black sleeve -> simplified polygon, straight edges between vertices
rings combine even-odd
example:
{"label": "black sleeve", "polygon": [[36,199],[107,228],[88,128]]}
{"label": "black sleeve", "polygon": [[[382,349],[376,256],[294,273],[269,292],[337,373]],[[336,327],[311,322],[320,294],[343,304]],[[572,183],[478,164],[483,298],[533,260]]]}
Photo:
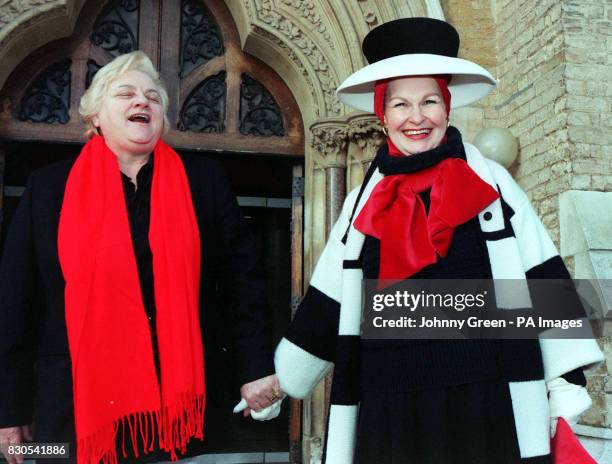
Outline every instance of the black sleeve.
{"label": "black sleeve", "polygon": [[586,378],[581,368],[577,368],[561,376],[563,379],[570,383],[581,386],[586,387],[587,383]]}
{"label": "black sleeve", "polygon": [[30,424],[32,420],[33,378],[33,356],[35,349],[33,342],[33,306],[40,291],[35,263],[31,206],[32,185],[30,180],[21,199],[9,229],[0,266],[0,427],[7,427]]}
{"label": "black sleeve", "polygon": [[324,360],[331,362],[335,361],[340,313],[340,303],[329,297],[312,285],[310,285],[285,335],[288,340],[315,356]]}
{"label": "black sleeve", "polygon": [[216,207],[216,227],[221,247],[219,251],[223,284],[225,303],[230,311],[231,327],[235,350],[238,357],[239,379],[242,384],[270,375],[274,373],[273,356],[263,270],[258,262],[254,238],[244,220],[236,199],[221,166],[214,164],[215,199]]}
{"label": "black sleeve", "polygon": [[[526,276],[530,284],[530,289],[534,303],[541,307],[554,306],[558,308],[570,307],[573,310],[566,310],[565,314],[576,318],[585,317],[586,314],[577,293],[571,277],[561,257],[557,255],[532,268],[526,272]],[[540,299],[539,295],[543,286],[534,286],[534,281],[540,279],[552,279],[567,282],[566,291],[555,294],[559,301],[555,302],[550,301],[551,295],[555,292],[551,291],[546,291]],[[581,368],[577,368],[560,376],[568,382],[577,385],[586,386],[586,378]]]}

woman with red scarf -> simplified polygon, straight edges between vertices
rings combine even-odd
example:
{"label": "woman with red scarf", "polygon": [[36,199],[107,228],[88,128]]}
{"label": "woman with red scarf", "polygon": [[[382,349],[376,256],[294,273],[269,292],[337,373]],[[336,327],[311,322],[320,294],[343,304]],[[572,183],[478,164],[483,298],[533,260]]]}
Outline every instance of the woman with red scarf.
{"label": "woman with red scarf", "polygon": [[[7,451],[29,435],[28,425],[33,423],[35,443],[71,443],[70,458],[81,464],[114,463],[123,459],[177,459],[196,438],[206,443],[223,432],[221,407],[230,409],[225,397],[228,360],[221,355],[231,346],[238,359],[242,395],[248,406],[247,411],[262,411],[278,399],[279,391],[267,335],[263,283],[255,263],[254,244],[220,166],[206,159],[179,155],[161,139],[169,98],[149,58],[140,51],[120,56],[99,70],[81,101],[80,113],[88,127],[88,139],[76,161],[52,165],[33,172],[10,229],[0,271],[0,447],[10,463],[23,460]],[[219,277],[231,291],[223,302],[215,295]]]}
{"label": "woman with red scarf", "polygon": [[[474,146],[463,142],[459,130],[449,125],[450,110],[485,97],[497,84],[491,75],[477,64],[457,58],[459,37],[452,25],[428,18],[408,18],[384,24],[371,31],[364,40],[363,51],[370,64],[349,77],[338,89],[339,100],[359,110],[376,113],[384,129],[387,141],[380,148],[361,187],[348,194],[345,205],[314,272],[307,293],[284,339],[280,342],[275,355],[276,370],[283,391],[298,398],[307,395],[333,363],[334,369],[324,461],[329,464],[468,464],[545,464],[550,463],[550,421],[560,417],[573,420],[591,405],[581,368],[604,359],[594,340],[392,339],[375,340],[361,337],[362,307],[362,281],[372,278],[381,288],[409,279],[514,279],[520,282],[538,278],[570,279],[566,268],[524,194],[503,168],[482,156]],[[508,303],[519,303],[515,294]]]}

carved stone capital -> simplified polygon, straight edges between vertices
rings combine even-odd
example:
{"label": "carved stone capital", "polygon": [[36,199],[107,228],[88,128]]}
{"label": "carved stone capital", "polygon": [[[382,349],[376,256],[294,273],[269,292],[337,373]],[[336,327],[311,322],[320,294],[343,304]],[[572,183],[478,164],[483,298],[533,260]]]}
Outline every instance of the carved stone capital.
{"label": "carved stone capital", "polygon": [[344,120],[334,119],[328,119],[319,121],[310,126],[311,136],[310,145],[318,155],[315,159],[317,164],[322,168],[337,167],[346,167],[346,162],[348,142],[347,135],[348,126]]}
{"label": "carved stone capital", "polygon": [[385,137],[382,131],[382,125],[376,116],[365,114],[358,114],[347,119],[348,129],[347,135],[349,142],[358,146],[361,151],[369,153],[375,151],[384,142]]}

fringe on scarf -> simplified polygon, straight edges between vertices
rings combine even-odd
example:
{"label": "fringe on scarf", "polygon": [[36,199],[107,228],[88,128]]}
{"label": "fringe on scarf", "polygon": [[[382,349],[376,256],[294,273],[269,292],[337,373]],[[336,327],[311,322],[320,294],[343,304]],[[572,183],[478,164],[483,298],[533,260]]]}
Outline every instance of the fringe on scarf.
{"label": "fringe on scarf", "polygon": [[191,438],[203,439],[203,433],[205,402],[205,398],[203,394],[182,393],[174,406],[164,406],[161,411],[148,411],[135,413],[122,417],[87,437],[77,441],[77,464],[118,464],[116,437],[120,424],[122,429],[121,450],[123,457],[127,458],[125,433],[129,433],[133,454],[137,459],[141,453],[147,454],[155,449],[155,444],[158,443],[160,449],[169,453],[172,461],[179,460],[178,453],[185,454],[187,445]]}

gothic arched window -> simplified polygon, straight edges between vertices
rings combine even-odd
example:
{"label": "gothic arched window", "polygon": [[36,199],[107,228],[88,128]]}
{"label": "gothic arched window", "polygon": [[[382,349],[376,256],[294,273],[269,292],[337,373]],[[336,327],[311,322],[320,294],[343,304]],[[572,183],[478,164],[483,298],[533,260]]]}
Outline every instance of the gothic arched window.
{"label": "gothic arched window", "polygon": [[170,100],[168,115],[172,126],[165,139],[178,149],[212,150],[302,155],[304,137],[301,117],[296,103],[287,86],[270,67],[241,50],[237,29],[227,7],[220,0],[112,0],[105,2],[89,1],[83,8],[72,36],[46,45],[29,56],[15,69],[0,93],[0,101],[5,102],[3,118],[0,124],[0,137],[9,140],[31,140],[69,142],[82,142],[83,126],[78,117],[78,101],[97,71],[116,56],[138,49],[145,51],[157,66],[168,89]]}

